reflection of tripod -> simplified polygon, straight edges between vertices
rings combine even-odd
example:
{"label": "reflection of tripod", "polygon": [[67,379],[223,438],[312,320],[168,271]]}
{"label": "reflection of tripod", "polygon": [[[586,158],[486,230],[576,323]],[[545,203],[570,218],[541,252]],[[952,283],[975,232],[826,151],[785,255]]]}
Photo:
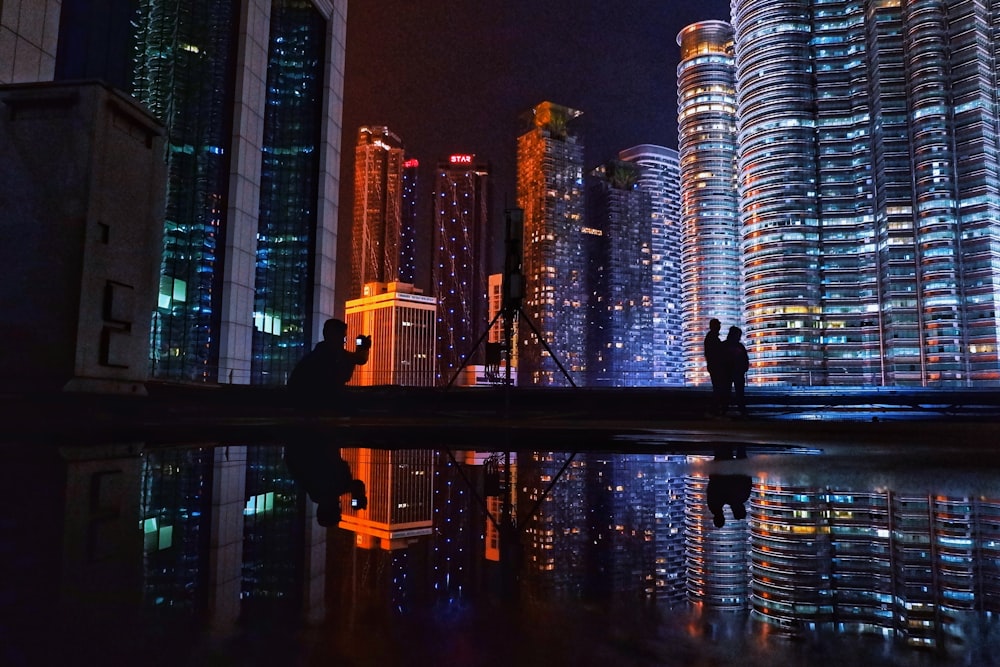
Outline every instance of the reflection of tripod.
{"label": "reflection of tripod", "polygon": [[502,291],[502,305],[477,341],[464,357],[447,385],[450,388],[459,374],[465,367],[472,356],[486,338],[499,319],[503,316],[503,343],[487,343],[485,366],[487,377],[495,377],[499,364],[501,351],[506,351],[506,359],[504,384],[509,387],[511,383],[511,362],[513,354],[513,329],[516,318],[519,314],[529,326],[571,386],[576,387],[575,383],[536,326],[522,308],[524,285],[522,270],[522,249],[523,211],[519,209],[507,209],[506,217],[505,260]]}

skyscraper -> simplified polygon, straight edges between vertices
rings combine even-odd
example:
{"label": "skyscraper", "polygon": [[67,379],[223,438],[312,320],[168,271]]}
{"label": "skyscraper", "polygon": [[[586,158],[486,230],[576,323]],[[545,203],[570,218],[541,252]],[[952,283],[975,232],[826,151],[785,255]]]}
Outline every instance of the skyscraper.
{"label": "skyscraper", "polygon": [[733,3],[738,101],[742,222],[746,275],[746,320],[755,381],[764,383],[962,386],[1000,381],[997,301],[1000,296],[1000,153],[998,149],[998,91],[993,81],[999,64],[994,49],[996,8],[990,3],[904,1],[873,4],[810,1],[794,5],[770,0],[738,0]]}
{"label": "skyscraper", "polygon": [[359,129],[355,153],[355,192],[352,232],[352,280],[348,298],[359,298],[365,284],[373,282],[389,283],[399,280],[400,256],[402,245],[402,199],[404,164],[404,148],[400,138],[384,126],[364,126]]}
{"label": "skyscraper", "polygon": [[346,0],[278,0],[257,4],[226,0],[144,0],[111,2],[94,11],[86,0],[64,0],[54,72],[57,78],[99,77],[126,89],[166,125],[167,194],[158,308],[153,316],[153,372],[156,377],[179,380],[281,383],[291,366],[319,336],[323,321],[334,313],[338,176]]}
{"label": "skyscraper", "polygon": [[478,352],[472,348],[484,334],[488,323],[487,268],[489,241],[489,165],[477,162],[473,154],[455,154],[437,166],[433,198],[434,242],[432,257],[432,285],[438,302],[437,325],[437,368],[438,384],[448,384],[466,356]]}
{"label": "skyscraper", "polygon": [[652,376],[650,384],[657,386],[676,386],[684,384],[682,336],[682,305],[681,282],[676,279],[681,270],[680,174],[679,156],[677,150],[650,144],[642,144],[620,151],[618,158],[641,166],[638,181],[639,189],[649,193],[651,200],[652,299],[653,303],[652,341]]}
{"label": "skyscraper", "polygon": [[679,150],[681,194],[681,237],[682,327],[686,384],[702,385],[709,381],[703,354],[703,341],[710,319],[717,318],[727,327],[743,322],[741,261],[736,184],[735,83],[732,28],[723,21],[705,21],[688,26],[679,33],[677,41],[681,48],[681,59],[677,69]]}
{"label": "skyscraper", "polygon": [[652,384],[653,329],[652,230],[651,196],[638,187],[641,168],[632,162],[612,160],[594,171],[595,180],[588,194],[588,226],[585,232],[594,237],[595,242],[587,245],[597,252],[587,254],[592,269],[588,274],[591,308],[588,344],[588,384],[603,386],[648,386]]}
{"label": "skyscraper", "polygon": [[585,372],[587,290],[585,283],[586,261],[583,249],[584,206],[583,147],[570,125],[582,112],[546,101],[537,105],[521,116],[525,127],[517,142],[517,203],[524,212],[523,272],[525,283],[524,311],[547,345],[548,350],[523,317],[519,323],[519,383],[554,386],[570,384],[559,365],[569,374]]}

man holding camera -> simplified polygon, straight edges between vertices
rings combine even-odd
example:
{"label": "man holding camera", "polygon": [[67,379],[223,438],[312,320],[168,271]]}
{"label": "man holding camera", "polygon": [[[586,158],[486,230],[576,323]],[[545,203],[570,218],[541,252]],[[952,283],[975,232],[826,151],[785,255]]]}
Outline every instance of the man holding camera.
{"label": "man holding camera", "polygon": [[339,319],[330,319],[325,322],[323,329],[324,339],[295,366],[288,380],[288,390],[302,405],[316,407],[331,407],[335,399],[341,395],[340,389],[352,378],[355,367],[367,363],[371,346],[371,336],[357,336],[355,343],[355,351],[350,351],[345,348],[346,343],[347,324]]}
{"label": "man holding camera", "polygon": [[[317,503],[317,522],[324,527],[337,525],[341,518],[340,495],[351,493],[353,508],[364,510],[367,506],[365,485],[359,480],[354,479],[348,465],[340,456],[339,448],[321,431],[314,433],[307,430],[291,434],[285,446],[285,460],[290,472],[304,487],[309,496]],[[345,408],[342,388],[352,377],[355,367],[367,363],[371,346],[371,336],[358,336],[355,341],[355,351],[346,350],[347,324],[338,318],[325,321],[323,332],[324,340],[302,358],[293,370],[287,384],[288,391],[301,407],[317,409]]]}

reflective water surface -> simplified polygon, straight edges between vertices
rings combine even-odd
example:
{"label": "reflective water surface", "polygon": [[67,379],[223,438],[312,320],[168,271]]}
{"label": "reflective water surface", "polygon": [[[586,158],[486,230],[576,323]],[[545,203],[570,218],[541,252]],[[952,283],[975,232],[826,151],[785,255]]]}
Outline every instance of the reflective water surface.
{"label": "reflective water surface", "polygon": [[320,471],[324,457],[340,455],[366,487],[367,507],[354,509],[350,493],[339,496],[340,522],[323,528],[302,484],[286,466],[285,449],[300,442],[67,445],[4,445],[3,571],[0,664],[48,664],[71,659],[75,664],[392,665],[993,665],[1000,645],[1000,459],[989,443],[971,443],[960,451],[895,448],[735,445],[656,442],[641,453],[539,451],[493,452],[469,449],[373,449],[320,439],[305,443],[319,453],[311,472]]}

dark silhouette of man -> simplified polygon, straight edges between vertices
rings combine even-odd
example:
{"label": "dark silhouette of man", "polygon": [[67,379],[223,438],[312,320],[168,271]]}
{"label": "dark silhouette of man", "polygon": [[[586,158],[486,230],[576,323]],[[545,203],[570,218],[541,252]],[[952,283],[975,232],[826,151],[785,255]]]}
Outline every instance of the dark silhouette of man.
{"label": "dark silhouette of man", "polygon": [[745,398],[745,376],[750,366],[748,353],[746,347],[741,343],[742,330],[736,326],[732,326],[721,346],[724,371],[726,377],[725,390],[725,400],[722,411],[724,415],[730,404],[733,402],[743,416],[747,414]]}
{"label": "dark silhouette of man", "polygon": [[[353,478],[348,464],[341,457],[339,447],[320,431],[314,432],[307,429],[294,435],[285,446],[285,461],[290,473],[304,488],[311,499],[318,504],[316,516],[318,523],[325,527],[337,525],[341,519],[340,496],[350,492],[353,507],[364,510],[367,506],[364,483]],[[347,326],[341,319],[330,319],[325,322],[323,332],[324,340],[302,358],[293,370],[286,388],[300,407],[316,409],[344,409],[343,387],[352,377],[355,367],[367,363],[371,344],[370,336],[361,336],[354,352],[345,349]]]}
{"label": "dark silhouette of man", "polygon": [[299,405],[305,407],[333,407],[338,399],[343,396],[342,388],[351,378],[357,366],[367,364],[371,346],[371,336],[359,336],[360,343],[353,352],[345,349],[347,326],[344,321],[337,319],[330,319],[325,322],[323,329],[324,340],[317,344],[314,349],[305,355],[294,368],[288,380],[287,389]]}
{"label": "dark silhouette of man", "polygon": [[726,395],[728,391],[727,379],[725,375],[725,366],[722,351],[722,343],[720,339],[721,323],[718,319],[712,318],[709,323],[709,330],[705,337],[703,352],[713,391],[713,404],[710,410],[710,414],[724,414],[727,404]]}

